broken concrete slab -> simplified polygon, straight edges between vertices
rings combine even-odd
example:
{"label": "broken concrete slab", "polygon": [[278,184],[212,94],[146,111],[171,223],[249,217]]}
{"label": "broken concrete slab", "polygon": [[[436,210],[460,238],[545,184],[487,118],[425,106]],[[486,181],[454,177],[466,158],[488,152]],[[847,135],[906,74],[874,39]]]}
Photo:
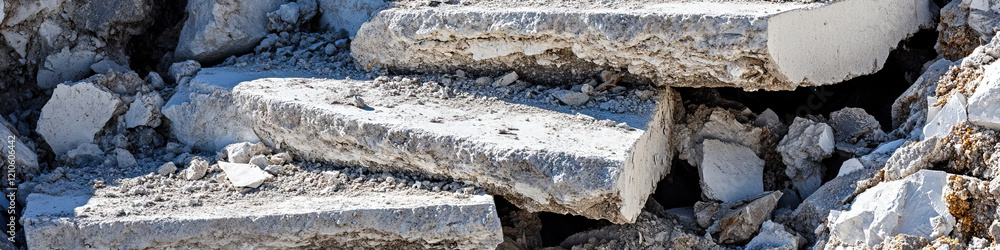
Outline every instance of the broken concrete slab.
{"label": "broken concrete slab", "polygon": [[267,22],[266,14],[278,9],[286,1],[280,0],[255,0],[247,1],[225,0],[188,0],[186,9],[188,17],[180,33],[179,41],[174,56],[178,59],[192,59],[202,62],[210,62],[220,60],[230,56],[251,51],[267,34],[266,26]]}
{"label": "broken concrete slab", "polygon": [[382,193],[359,196],[344,195],[273,197],[274,201],[255,204],[248,201],[222,205],[184,206],[165,212],[136,215],[106,216],[89,212],[95,209],[112,210],[132,203],[120,198],[89,196],[57,196],[46,194],[31,194],[22,219],[29,249],[76,248],[129,249],[170,248],[332,248],[350,245],[378,248],[386,247],[425,248],[452,247],[462,249],[492,249],[502,242],[501,227],[492,196],[486,195],[474,195],[467,198],[458,198],[453,196]]}
{"label": "broken concrete slab", "polygon": [[257,188],[266,180],[273,176],[268,173],[263,171],[260,167],[249,164],[244,164],[223,162],[219,162],[219,167],[225,172],[228,179],[234,186],[238,187]]}
{"label": "broken concrete slab", "polygon": [[317,0],[320,15],[320,24],[323,29],[330,30],[345,30],[350,38],[354,38],[363,24],[373,17],[377,13],[382,10],[389,7],[389,2],[382,0]]}
{"label": "broken concrete slab", "polygon": [[858,195],[849,209],[844,211],[831,211],[828,218],[831,241],[837,241],[851,245],[866,245],[872,247],[899,234],[904,234],[933,239],[949,235],[954,227],[956,222],[945,199],[949,183],[949,174],[941,171],[922,170],[903,179],[881,183]]}
{"label": "broken concrete slab", "polygon": [[101,131],[112,117],[121,104],[121,100],[104,87],[88,82],[79,82],[71,85],[61,84],[54,90],[52,97],[42,109],[37,128],[37,132],[44,138],[56,155],[62,155],[82,144],[93,142],[97,133]]}
{"label": "broken concrete slab", "polygon": [[932,28],[934,15],[931,1],[852,0],[808,3],[792,2],[677,1],[664,0],[652,2],[621,1],[592,5],[575,1],[547,1],[543,3],[510,1],[499,2],[485,1],[429,7],[423,2],[402,3],[380,12],[362,26],[352,45],[352,54],[359,65],[369,65],[405,72],[451,72],[463,68],[471,73],[516,71],[525,79],[544,82],[579,82],[604,70],[618,70],[630,77],[664,86],[687,87],[736,87],[748,90],[791,90],[801,86],[828,85],[878,71],[886,61],[889,53],[899,42],[922,28]]}
{"label": "broken concrete slab", "polygon": [[699,169],[702,190],[702,194],[709,199],[725,202],[733,202],[757,196],[764,192],[763,183],[763,175],[764,161],[757,156],[749,147],[711,139],[704,141],[703,148],[704,158]]}
{"label": "broken concrete slab", "polygon": [[[658,107],[646,114],[615,114],[618,120],[646,121],[635,125],[643,130],[610,125],[575,115],[487,98],[409,97],[393,95],[391,88],[372,81],[276,77],[244,82],[234,89],[236,105],[249,110],[244,113],[253,117],[254,131],[267,142],[294,153],[298,157],[368,166],[406,169],[480,183],[494,194],[501,195],[525,210],[575,214],[618,223],[633,222],[658,181],[668,172],[673,152],[670,147],[672,126],[679,98],[675,92],[667,90]],[[358,108],[352,104],[351,97],[363,97],[368,107]]]}

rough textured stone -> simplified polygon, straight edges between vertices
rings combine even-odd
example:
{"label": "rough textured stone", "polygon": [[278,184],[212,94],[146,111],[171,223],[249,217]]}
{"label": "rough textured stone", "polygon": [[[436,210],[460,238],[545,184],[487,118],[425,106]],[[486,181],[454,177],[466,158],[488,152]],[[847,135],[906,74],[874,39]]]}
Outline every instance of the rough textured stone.
{"label": "rough textured stone", "polygon": [[725,202],[733,202],[757,196],[763,192],[763,176],[764,161],[758,157],[751,149],[741,145],[728,143],[717,140],[705,140],[703,144],[704,158],[699,169],[702,190],[702,194],[709,199]]}
{"label": "rough textured stone", "polygon": [[874,246],[899,234],[904,234],[933,239],[950,234],[956,222],[950,211],[944,198],[948,185],[948,174],[940,171],[922,170],[901,180],[880,183],[857,196],[849,209],[845,211],[831,211],[828,219],[831,239],[848,244],[860,244]]}
{"label": "rough textured stone", "polygon": [[580,92],[576,92],[568,90],[561,90],[557,91],[553,91],[552,95],[564,103],[571,106],[579,106],[585,104],[590,98],[589,96]]}
{"label": "rough textured stone", "polygon": [[763,223],[760,229],[760,233],[756,236],[746,245],[744,249],[751,250],[775,249],[782,250],[795,250],[800,249],[800,246],[805,244],[805,240],[791,233],[782,225],[769,220]]}
{"label": "rough textured stone", "polygon": [[113,61],[108,59],[104,59],[90,66],[90,69],[99,74],[107,74],[113,70],[117,72],[128,72],[132,70],[125,66],[119,64]]}
{"label": "rough textured stone", "polygon": [[835,144],[835,148],[858,156],[865,155],[881,143],[888,139],[887,135],[882,131],[878,121],[863,109],[857,108],[844,108],[830,114],[830,119],[829,124],[832,128],[834,132]]}
{"label": "rough textured stone", "polygon": [[55,53],[46,57],[44,64],[40,65],[37,77],[37,83],[40,88],[52,88],[61,83],[81,79],[88,75],[91,71],[90,67],[94,62],[96,54],[93,50],[82,46],[76,46],[71,51],[70,47],[64,47],[59,53]]}
{"label": "rough textured stone", "polygon": [[969,121],[976,125],[988,127],[988,128],[1000,130],[1000,63],[993,63],[985,68],[983,75],[984,79],[977,87],[975,91],[968,100],[967,111]]}
{"label": "rough textured stone", "polygon": [[797,87],[831,84],[878,71],[885,62],[891,49],[920,28],[930,28],[934,23],[931,1],[847,0],[811,4],[762,2],[656,1],[637,6],[634,1],[621,1],[592,6],[576,2],[554,2],[538,3],[510,1],[498,2],[482,1],[430,8],[414,2],[380,12],[362,26],[352,45],[352,53],[358,64],[380,66],[391,70],[449,72],[462,68],[474,73],[516,70],[523,78],[535,81],[580,81],[605,69],[626,70],[629,76],[668,86],[689,87],[737,87],[749,90],[791,90]]}
{"label": "rough textured stone", "polygon": [[149,93],[140,95],[137,99],[133,101],[128,110],[124,116],[127,128],[133,128],[141,126],[145,126],[153,128],[158,127],[161,123],[161,116],[160,111],[165,102],[158,93],[154,92]]}
{"label": "rough textured stone", "polygon": [[780,153],[784,163],[788,166],[785,171],[798,191],[803,200],[817,190],[820,186],[825,168],[821,161],[832,155],[835,146],[833,129],[828,125],[824,123],[811,121],[807,119],[796,117],[789,129],[789,133],[780,141],[777,149]]}
{"label": "rough textured stone", "polygon": [[782,194],[780,191],[774,191],[763,195],[745,200],[725,203],[707,202],[699,202],[695,204],[695,213],[698,224],[703,227],[707,227],[706,234],[711,235],[720,242],[726,244],[732,244],[738,242],[743,242],[752,238],[757,232],[763,222],[769,218]]}
{"label": "rough textured stone", "polygon": [[234,186],[239,187],[257,188],[265,181],[273,176],[268,173],[263,171],[260,167],[250,164],[246,164],[223,162],[219,162],[219,166],[225,173],[227,178]]}
{"label": "rough textured stone", "polygon": [[322,28],[329,30],[346,30],[349,37],[354,38],[363,24],[373,17],[378,12],[388,7],[389,3],[384,0],[317,0],[320,14],[321,12],[320,23]]}
{"label": "rough textured stone", "polygon": [[[620,223],[634,221],[656,183],[668,172],[673,152],[669,146],[679,98],[675,91],[665,94],[658,109],[649,111],[651,116],[623,115],[616,119],[643,121],[629,124],[648,124],[641,129],[629,129],[607,126],[598,126],[565,113],[500,101],[481,99],[433,99],[418,104],[403,97],[379,93],[371,81],[361,81],[275,77],[241,83],[234,91],[237,105],[252,110],[245,113],[255,117],[254,131],[275,145],[280,145],[304,159],[317,159],[376,167],[399,168],[449,176],[482,184],[493,194],[501,195],[525,210],[569,213]],[[364,97],[370,107],[363,110],[340,100],[351,94]],[[456,117],[440,123],[432,121],[435,117]],[[561,128],[554,132],[552,125]]]}
{"label": "rough textured stone", "polygon": [[172,162],[167,162],[162,165],[157,169],[157,173],[161,175],[167,175],[175,173],[177,169],[176,165]]}
{"label": "rough textured stone", "polygon": [[693,166],[700,166],[704,156],[702,152],[704,141],[712,139],[745,146],[753,150],[758,156],[763,154],[764,149],[761,140],[763,133],[762,128],[740,122],[733,113],[722,108],[709,108],[703,105],[687,112],[685,124],[676,129],[676,135],[678,143],[674,146],[679,153],[679,158],[685,160]]}
{"label": "rough textured stone", "polygon": [[114,151],[119,169],[128,169],[135,168],[138,164],[136,159],[127,149],[116,148]]}
{"label": "rough textured stone", "polygon": [[61,84],[53,91],[53,96],[42,109],[37,128],[37,132],[45,139],[55,154],[61,155],[83,143],[92,143],[97,135],[112,117],[121,104],[121,100],[105,88],[89,82],[79,82],[72,85]]}
{"label": "rough textured stone", "polygon": [[936,106],[939,102],[938,98],[932,97],[928,97],[928,103],[927,122],[923,129],[923,138],[940,137],[944,137],[951,133],[953,127],[968,121],[968,115],[966,110],[967,100],[964,94],[958,93],[954,93],[947,98],[943,106]]}
{"label": "rough textured stone", "polygon": [[191,77],[196,76],[198,72],[201,68],[201,64],[199,62],[192,60],[189,60],[181,62],[173,63],[168,70],[168,76],[171,81],[178,82],[185,77]]}
{"label": "rough textured stone", "polygon": [[195,180],[200,179],[205,176],[209,168],[209,163],[205,160],[199,157],[194,157],[187,165],[187,166],[180,174],[181,177],[187,180]]}
{"label": "rough textured stone", "polygon": [[0,153],[4,160],[0,166],[6,166],[10,159],[8,157],[14,155],[14,164],[16,164],[18,173],[22,176],[33,176],[39,173],[38,157],[33,150],[24,143],[28,138],[18,134],[16,129],[5,119],[0,116],[0,140],[4,143],[4,147],[0,148]]}
{"label": "rough textured stone", "polygon": [[126,249],[189,248],[265,248],[337,248],[345,246],[361,246],[377,248],[431,248],[492,249],[502,242],[501,226],[492,197],[488,195],[476,195],[466,198],[386,193],[359,197],[340,195],[309,197],[294,197],[255,204],[240,202],[224,205],[181,207],[170,213],[145,216],[99,217],[74,217],[74,211],[86,207],[100,207],[104,204],[115,204],[117,198],[81,196],[54,196],[46,194],[31,194],[28,198],[30,206],[23,219],[29,249],[78,248]]}
{"label": "rough textured stone", "polygon": [[943,74],[948,71],[950,67],[958,63],[942,59],[934,62],[928,68],[906,91],[895,100],[892,106],[893,128],[894,129],[893,136],[900,138],[905,138],[913,140],[919,140],[922,133],[922,129],[926,123],[927,101],[927,97],[933,96],[938,82]]}
{"label": "rough textured stone", "polygon": [[223,59],[229,56],[251,51],[267,34],[266,26],[267,22],[266,13],[277,10],[284,0],[249,0],[245,1],[231,0],[188,0],[187,9],[188,17],[180,34],[179,40],[174,56],[179,59],[192,59],[202,62],[209,62]]}
{"label": "rough textured stone", "polygon": [[940,10],[941,20],[938,27],[939,35],[935,49],[939,51],[945,59],[957,60],[968,55],[978,46],[989,41],[996,33],[994,28],[1000,25],[1000,5],[988,0],[953,0]]}

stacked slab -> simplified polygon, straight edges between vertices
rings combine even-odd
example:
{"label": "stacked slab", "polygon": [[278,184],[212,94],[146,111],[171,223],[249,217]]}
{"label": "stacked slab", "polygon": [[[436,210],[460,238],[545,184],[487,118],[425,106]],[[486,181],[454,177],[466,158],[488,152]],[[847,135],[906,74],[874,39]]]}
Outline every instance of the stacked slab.
{"label": "stacked slab", "polygon": [[605,5],[590,5],[576,1],[549,1],[543,4],[515,1],[494,2],[482,1],[457,5],[442,4],[434,7],[405,2],[377,14],[359,30],[351,48],[357,64],[413,72],[453,72],[456,68],[474,72],[515,70],[528,79],[552,82],[577,81],[607,69],[626,72],[636,80],[677,87],[736,87],[748,90],[791,90],[797,87],[833,84],[858,76],[873,73],[881,69],[890,51],[902,40],[922,28],[933,28],[931,1],[851,0],[809,3],[757,1],[658,1],[619,1]]}

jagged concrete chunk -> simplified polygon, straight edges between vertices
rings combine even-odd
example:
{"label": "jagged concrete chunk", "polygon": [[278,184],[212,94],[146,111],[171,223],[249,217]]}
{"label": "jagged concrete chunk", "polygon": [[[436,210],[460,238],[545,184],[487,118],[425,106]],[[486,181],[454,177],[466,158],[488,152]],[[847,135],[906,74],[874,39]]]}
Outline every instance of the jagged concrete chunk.
{"label": "jagged concrete chunk", "polygon": [[266,180],[273,176],[268,173],[263,171],[260,167],[254,165],[223,162],[219,162],[219,166],[226,174],[226,176],[234,186],[239,187],[257,188]]}
{"label": "jagged concrete chunk", "polygon": [[354,37],[365,22],[381,10],[388,7],[388,2],[384,0],[316,0],[321,14],[320,21],[321,27],[328,30],[338,30],[342,29],[347,31],[349,37]]}
{"label": "jagged concrete chunk", "polygon": [[68,151],[76,148],[81,144],[93,142],[97,133],[103,129],[106,124],[112,117],[121,104],[121,100],[104,87],[88,82],[79,82],[72,85],[61,84],[53,91],[53,96],[42,109],[37,128],[37,132],[44,138],[56,155],[63,155]]}
{"label": "jagged concrete chunk", "polygon": [[88,75],[91,70],[90,66],[94,63],[96,53],[84,46],[76,46],[71,51],[70,47],[64,47],[60,52],[47,56],[44,64],[39,65],[37,79],[37,83],[40,88],[47,89],[55,87],[56,85],[66,81],[73,81],[81,79]]}
{"label": "jagged concrete chunk", "polygon": [[751,250],[776,249],[779,250],[793,250],[800,249],[800,245],[805,244],[805,239],[791,233],[782,225],[769,220],[761,224],[760,233],[756,236],[746,245],[744,249]]}
{"label": "jagged concrete chunk", "polygon": [[133,128],[141,126],[158,127],[161,123],[161,116],[160,111],[164,103],[163,99],[157,92],[152,92],[140,95],[133,101],[125,115],[126,128]]}
{"label": "jagged concrete chunk", "polygon": [[407,195],[396,193],[382,193],[358,197],[347,195],[286,197],[269,203],[236,202],[232,204],[204,206],[184,206],[167,212],[138,216],[96,216],[78,217],[73,215],[92,209],[117,209],[113,204],[127,203],[120,198],[80,196],[56,196],[45,194],[30,194],[23,219],[29,249],[76,249],[80,248],[123,249],[202,248],[218,249],[234,248],[336,248],[346,246],[361,246],[377,248],[431,248],[447,246],[459,249],[492,249],[502,242],[501,226],[492,197],[488,195],[475,195],[468,198],[434,195]]}
{"label": "jagged concrete chunk", "polygon": [[[655,185],[668,171],[673,154],[670,137],[679,96],[671,90],[666,90],[659,107],[644,116],[624,114],[620,118],[643,122],[642,130],[603,125],[569,114],[535,107],[482,98],[446,98],[426,97],[416,100],[404,96],[392,95],[390,90],[376,87],[375,81],[364,81],[275,77],[241,83],[234,91],[237,105],[250,110],[247,114],[255,117],[254,129],[264,140],[283,147],[303,158],[342,162],[372,167],[392,167],[448,176],[481,184],[494,194],[502,195],[518,206],[527,210],[574,214],[618,223],[633,222]],[[352,105],[347,96],[364,97],[368,107],[360,108]]]}
{"label": "jagged concrete chunk", "polygon": [[824,123],[811,121],[800,117],[796,117],[789,129],[789,133],[780,141],[777,149],[781,155],[783,161],[787,166],[785,172],[792,180],[802,199],[808,197],[820,187],[825,168],[821,161],[831,156],[835,147],[833,128]]}
{"label": "jagged concrete chunk", "polygon": [[878,71],[886,61],[889,52],[902,40],[922,28],[930,28],[934,25],[931,1],[849,0],[806,4],[794,2],[674,1],[663,0],[650,2],[620,1],[592,5],[575,1],[548,1],[543,3],[515,1],[486,1],[429,7],[424,2],[414,1],[380,12],[362,26],[352,45],[352,54],[359,65],[375,65],[394,70],[452,72],[457,69],[493,72],[515,70],[526,79],[578,81],[607,69],[627,71],[627,75],[669,86],[698,87],[737,87],[749,90],[790,90],[797,87],[831,84]]}
{"label": "jagged concrete chunk", "polygon": [[938,105],[940,99],[933,97],[927,97],[928,108],[926,122],[926,124],[923,128],[923,139],[931,138],[935,136],[940,137],[944,137],[951,133],[953,127],[969,120],[967,112],[967,100],[964,94],[958,93],[952,93],[943,105]]}
{"label": "jagged concrete chunk", "polygon": [[[13,160],[17,167],[17,171],[26,176],[33,176],[39,173],[38,157],[36,153],[24,143],[28,138],[18,134],[16,128],[4,118],[0,116],[0,139],[4,143],[4,147],[0,148],[0,153],[4,158],[4,163],[8,163],[11,159],[8,157],[13,156]],[[1,167],[9,164],[0,164]]]}
{"label": "jagged concrete chunk", "polygon": [[192,59],[204,62],[208,62],[223,59],[229,56],[250,51],[267,35],[266,25],[267,21],[266,14],[279,8],[286,1],[280,0],[188,0],[187,7],[188,18],[181,31],[176,50],[174,54],[177,59]]}
{"label": "jagged concrete chunk", "polygon": [[774,191],[763,195],[743,200],[723,203],[711,202],[697,202],[694,207],[697,223],[703,227],[707,227],[706,234],[715,237],[719,242],[727,244],[749,240],[756,234],[762,223],[770,217],[772,212],[783,194],[779,191]]}
{"label": "jagged concrete chunk", "polygon": [[977,125],[984,126],[993,129],[1000,129],[1000,63],[995,63],[985,66],[984,79],[978,86],[968,101],[967,111],[969,121]]}
{"label": "jagged concrete chunk", "polygon": [[949,235],[954,227],[956,220],[952,215],[944,198],[949,184],[947,172],[922,170],[901,180],[881,183],[857,196],[848,211],[831,211],[828,218],[831,239],[845,244],[874,246],[900,233],[932,239]]}
{"label": "jagged concrete chunk", "polygon": [[704,158],[699,169],[702,191],[707,198],[724,202],[733,202],[757,196],[763,192],[763,175],[764,161],[758,157],[750,148],[740,145],[711,139],[704,141],[703,148]]}

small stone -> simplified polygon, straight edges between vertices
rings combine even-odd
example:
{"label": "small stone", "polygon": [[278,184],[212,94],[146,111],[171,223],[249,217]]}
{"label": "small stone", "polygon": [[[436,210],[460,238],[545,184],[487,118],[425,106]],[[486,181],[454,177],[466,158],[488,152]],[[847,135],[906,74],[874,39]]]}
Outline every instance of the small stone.
{"label": "small stone", "polygon": [[483,76],[485,77],[480,77],[475,80],[475,84],[479,86],[485,86],[492,82],[492,78]]}
{"label": "small stone", "polygon": [[228,158],[229,162],[238,163],[249,163],[252,155],[263,154],[261,153],[253,152],[252,148],[256,145],[248,142],[243,142],[241,143],[237,143],[231,144],[225,147],[224,150]]}
{"label": "small stone", "polygon": [[353,105],[359,108],[367,108],[368,106],[363,99],[359,96],[354,96],[353,101]]}
{"label": "small stone", "polygon": [[278,12],[281,19],[283,21],[290,24],[294,24],[297,23],[299,16],[299,7],[295,2],[291,2],[286,4],[282,4],[279,8]]}
{"label": "small stone", "polygon": [[337,49],[335,45],[333,44],[327,44],[324,50],[325,54],[329,56],[333,56],[337,51]]}
{"label": "small stone", "polygon": [[293,157],[290,153],[284,152],[286,153],[279,153],[271,156],[269,162],[270,164],[275,165],[282,165],[287,163],[291,163],[293,161]]}
{"label": "small stone", "polygon": [[512,71],[511,72],[498,79],[494,82],[494,87],[505,87],[510,85],[516,81],[517,81],[519,76],[516,72]]}
{"label": "small stone", "polygon": [[552,92],[552,96],[558,99],[564,103],[571,106],[579,106],[584,104],[588,102],[590,98],[588,95],[579,92],[575,92],[568,90],[560,90]]}
{"label": "small stone", "polygon": [[849,174],[852,172],[860,170],[864,168],[864,167],[858,158],[851,158],[844,162],[843,162],[841,167],[838,173],[837,177]]}
{"label": "small stone", "polygon": [[273,175],[281,175],[285,174],[285,167],[281,165],[269,165],[263,169],[265,171]]}
{"label": "small stone", "polygon": [[744,249],[749,250],[777,249],[784,250],[794,250],[799,249],[799,245],[805,243],[797,236],[791,233],[782,225],[769,220],[764,222],[760,229],[760,233],[756,236],[746,245]]}
{"label": "small stone", "polygon": [[264,171],[259,167],[249,164],[243,164],[224,162],[219,162],[219,166],[223,171],[228,179],[234,186],[239,187],[257,188],[267,179],[273,177],[272,175]]}
{"label": "small stone", "polygon": [[139,166],[134,156],[127,150],[119,148],[116,148],[115,151],[117,161],[119,169],[124,169],[133,168]]}
{"label": "small stone", "polygon": [[456,70],[455,76],[459,78],[463,78],[467,77],[467,73],[463,70],[459,69],[460,70]]}
{"label": "small stone", "polygon": [[156,92],[151,92],[139,96],[137,100],[133,101],[125,115],[126,128],[133,128],[141,126],[145,126],[153,128],[158,127],[161,123],[161,116],[160,111],[165,102],[161,96]]}
{"label": "small stone", "polygon": [[180,172],[180,176],[186,180],[195,180],[200,179],[205,176],[210,166],[208,162],[200,157],[194,157],[188,164],[186,169]]}
{"label": "small stone", "polygon": [[641,100],[647,100],[652,97],[655,93],[654,91],[650,90],[636,90],[635,93],[637,97]]}
{"label": "small stone", "polygon": [[158,73],[154,72],[150,72],[145,79],[146,82],[152,87],[157,90],[160,90],[165,88],[165,83],[161,76]]}
{"label": "small stone", "polygon": [[69,150],[66,154],[68,160],[73,163],[80,164],[89,161],[97,159],[104,155],[103,151],[97,145],[90,143],[83,143],[73,150]]}
{"label": "small stone", "polygon": [[249,164],[250,164],[263,168],[268,166],[269,164],[267,157],[268,156],[262,155],[255,155],[250,159]]}
{"label": "small stone", "polygon": [[344,38],[346,39],[341,39],[334,42],[334,45],[338,48],[342,49],[346,49],[349,45],[350,42],[349,39]]}
{"label": "small stone", "polygon": [[177,82],[181,79],[185,77],[194,76],[201,68],[201,64],[196,61],[192,60],[186,60],[188,61],[173,63],[169,68],[168,73],[168,77],[170,77],[170,80]]}
{"label": "small stone", "polygon": [[590,85],[586,84],[584,84],[581,88],[581,92],[587,95],[588,95],[592,96],[594,93],[594,87]]}
{"label": "small stone", "polygon": [[176,165],[172,162],[167,162],[159,167],[157,171],[158,174],[166,176],[174,173],[178,170],[177,169]]}

